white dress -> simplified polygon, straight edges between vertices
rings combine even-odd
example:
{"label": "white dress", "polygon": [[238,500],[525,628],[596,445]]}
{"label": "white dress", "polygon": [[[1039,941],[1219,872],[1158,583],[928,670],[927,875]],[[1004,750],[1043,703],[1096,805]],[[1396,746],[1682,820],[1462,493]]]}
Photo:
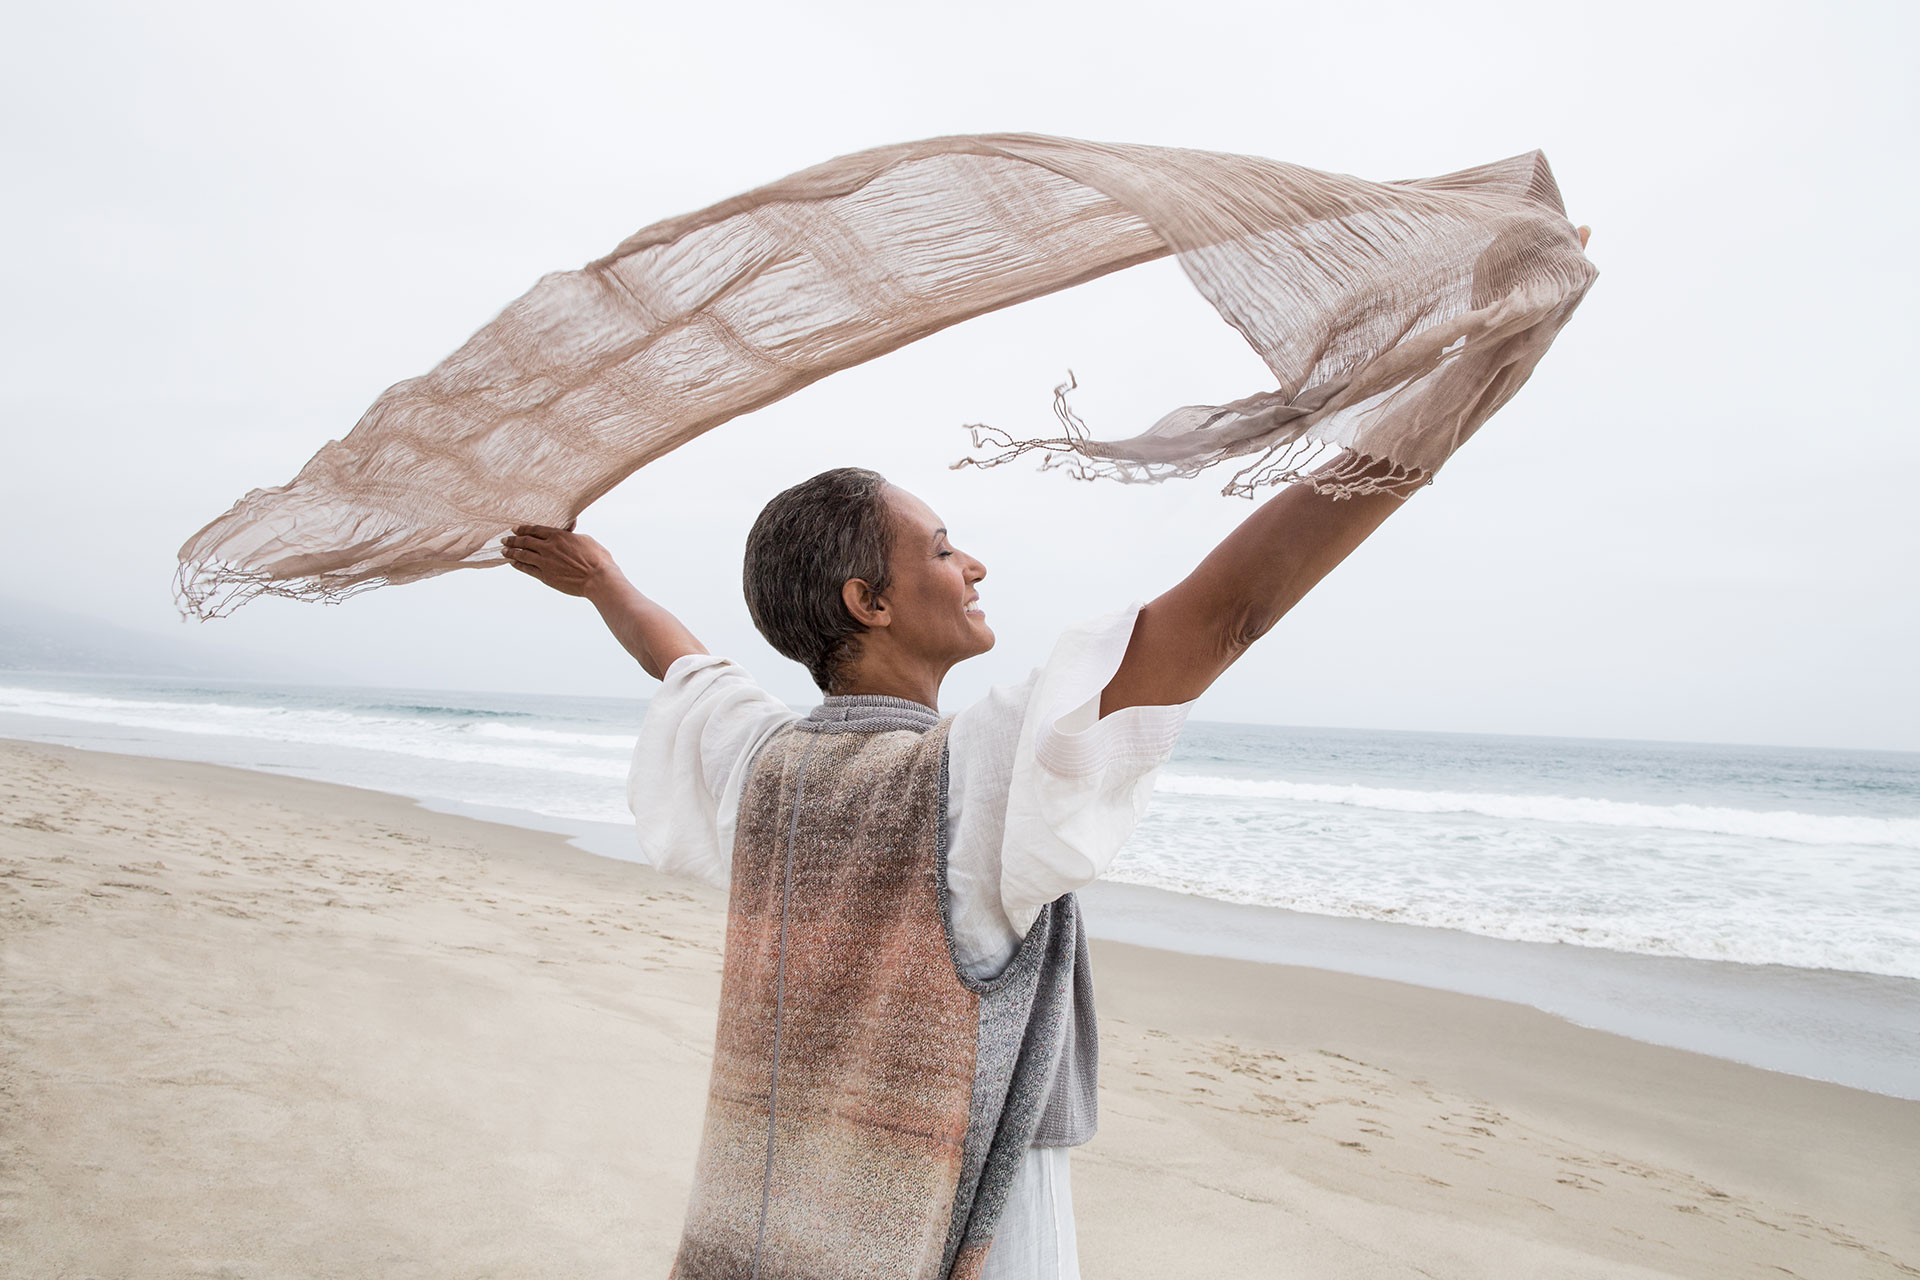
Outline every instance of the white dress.
{"label": "white dress", "polygon": [[[1103,874],[1146,808],[1157,770],[1172,750],[1192,704],[1133,707],[1099,718],[1098,698],[1124,657],[1140,604],[1076,625],[1060,637],[1048,662],[1020,683],[999,686],[955,716],[949,735],[948,876],[955,956],[970,978],[986,979],[1000,973],[1044,905]],[[799,717],[731,661],[715,655],[687,655],[672,663],[645,714],[628,782],[641,855],[652,867],[725,887],[746,763],[768,735]],[[1067,1148],[1032,1148],[1011,1187],[984,1273],[987,1280],[1078,1280]]]}

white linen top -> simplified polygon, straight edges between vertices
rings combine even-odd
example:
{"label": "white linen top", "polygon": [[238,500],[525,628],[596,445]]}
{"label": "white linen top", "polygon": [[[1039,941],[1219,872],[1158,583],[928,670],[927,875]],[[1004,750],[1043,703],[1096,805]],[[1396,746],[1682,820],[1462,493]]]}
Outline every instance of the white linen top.
{"label": "white linen top", "polygon": [[[1154,780],[1184,726],[1191,704],[1130,707],[1100,718],[1099,697],[1124,657],[1140,607],[1138,603],[1076,625],[1060,637],[1047,663],[1018,683],[999,686],[955,715],[949,734],[948,882],[954,950],[961,968],[971,978],[987,980],[1002,971],[1044,905],[1102,875],[1144,812]],[[724,656],[686,654],[671,665],[645,713],[627,787],[642,858],[657,869],[725,887],[747,762],[767,737],[799,716]],[[1033,1148],[1016,1175],[984,1272],[988,1280],[1039,1277],[1077,1279],[1066,1148]]]}

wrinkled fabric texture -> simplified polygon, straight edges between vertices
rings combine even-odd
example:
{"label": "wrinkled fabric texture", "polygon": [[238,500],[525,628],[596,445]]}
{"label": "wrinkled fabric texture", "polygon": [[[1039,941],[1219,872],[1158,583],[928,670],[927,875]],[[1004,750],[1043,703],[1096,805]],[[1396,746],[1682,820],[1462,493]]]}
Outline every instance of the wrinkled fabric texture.
{"label": "wrinkled fabric texture", "polygon": [[366,588],[503,563],[498,539],[518,522],[565,525],[639,467],[739,415],[954,323],[1169,254],[1270,368],[1276,384],[1227,405],[1179,407],[1131,438],[1096,441],[1059,399],[1060,436],[1028,441],[976,427],[973,455],[954,464],[992,466],[1032,452],[1079,475],[1151,482],[1236,462],[1224,493],[1301,479],[1339,496],[1422,484],[1522,384],[1598,274],[1582,251],[1545,158],[1537,151],[1435,178],[1379,183],[1248,156],[1010,134],[938,138],[846,155],[704,210],[646,227],[598,262],[545,277],[431,372],[389,388],[344,439],[326,444],[288,485],[253,491],[182,546],[175,594],[184,613],[214,617],[261,593],[336,600]]}
{"label": "wrinkled fabric texture", "polygon": [[[1193,704],[1130,707],[1099,717],[1100,695],[1124,659],[1142,605],[1138,603],[1081,621],[1060,635],[1046,661],[1020,681],[996,686],[956,714],[950,738],[948,881],[956,958],[966,978],[987,982],[1003,969],[1046,904],[1103,876],[1148,809],[1160,767],[1169,758]],[[771,735],[799,717],[736,663],[721,655],[688,654],[672,662],[647,704],[631,760],[626,790],[640,858],[658,870],[726,888],[749,763]]]}

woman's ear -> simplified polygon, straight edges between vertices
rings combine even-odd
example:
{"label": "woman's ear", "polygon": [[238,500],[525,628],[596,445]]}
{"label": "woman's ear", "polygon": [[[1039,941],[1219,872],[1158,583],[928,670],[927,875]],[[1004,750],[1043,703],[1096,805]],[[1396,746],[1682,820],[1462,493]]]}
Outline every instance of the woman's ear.
{"label": "woman's ear", "polygon": [[842,598],[845,606],[854,619],[866,628],[883,627],[890,625],[890,618],[883,597],[876,594],[865,580],[856,578],[847,580],[843,585]]}

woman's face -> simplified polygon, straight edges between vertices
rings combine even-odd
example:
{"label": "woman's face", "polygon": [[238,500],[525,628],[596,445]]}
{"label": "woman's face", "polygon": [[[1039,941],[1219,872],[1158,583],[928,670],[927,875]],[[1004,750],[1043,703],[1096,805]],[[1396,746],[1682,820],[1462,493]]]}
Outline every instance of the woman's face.
{"label": "woman's face", "polygon": [[979,605],[977,585],[987,574],[984,564],[953,545],[942,520],[918,498],[890,484],[884,492],[896,522],[889,566],[891,582],[885,598],[892,616],[888,628],[902,648],[931,660],[952,663],[989,651],[996,640]]}

